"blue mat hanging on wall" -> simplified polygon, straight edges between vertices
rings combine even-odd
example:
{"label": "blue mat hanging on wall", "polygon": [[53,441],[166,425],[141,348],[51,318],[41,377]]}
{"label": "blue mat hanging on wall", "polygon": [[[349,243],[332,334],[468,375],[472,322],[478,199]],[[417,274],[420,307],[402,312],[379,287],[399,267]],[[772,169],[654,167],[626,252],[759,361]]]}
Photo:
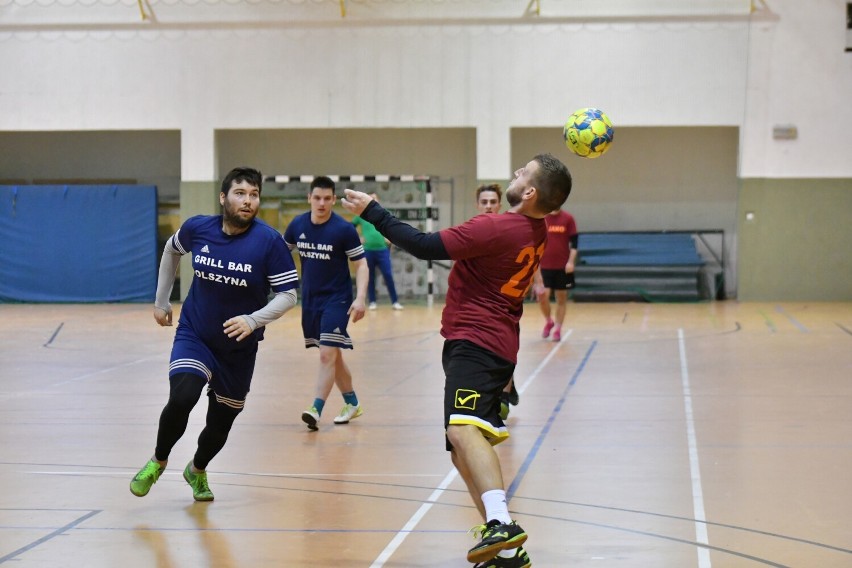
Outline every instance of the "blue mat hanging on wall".
{"label": "blue mat hanging on wall", "polygon": [[155,186],[119,185],[98,185],[0,186],[0,302],[153,302],[159,257],[157,250],[157,192]]}

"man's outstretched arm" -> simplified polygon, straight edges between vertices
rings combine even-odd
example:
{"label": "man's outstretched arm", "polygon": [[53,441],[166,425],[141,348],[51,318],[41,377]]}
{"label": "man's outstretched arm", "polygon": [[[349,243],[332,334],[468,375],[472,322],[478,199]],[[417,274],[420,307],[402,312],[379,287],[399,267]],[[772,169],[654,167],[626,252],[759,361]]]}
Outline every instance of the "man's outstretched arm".
{"label": "man's outstretched arm", "polygon": [[380,205],[367,194],[346,188],[344,198],[341,202],[344,208],[374,225],[379,232],[393,243],[418,258],[426,260],[451,260],[438,232],[425,233],[398,219]]}

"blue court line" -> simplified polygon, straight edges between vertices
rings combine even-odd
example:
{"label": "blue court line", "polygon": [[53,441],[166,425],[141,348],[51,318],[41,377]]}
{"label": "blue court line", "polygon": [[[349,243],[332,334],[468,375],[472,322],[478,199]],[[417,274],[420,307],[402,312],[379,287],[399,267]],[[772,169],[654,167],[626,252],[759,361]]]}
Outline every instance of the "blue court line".
{"label": "blue court line", "polygon": [[51,539],[64,533],[102,511],[93,509],[86,514],[67,524],[55,530],[49,534],[23,547],[4,556],[0,557],[0,565],[22,554]]}
{"label": "blue court line", "polygon": [[54,340],[57,336],[64,325],[64,322],[61,322],[57,329],[54,332],[47,342],[42,346],[45,347],[49,347],[50,345]]}
{"label": "blue court line", "polygon": [[779,306],[776,306],[776,312],[777,312],[783,315],[795,325],[798,329],[804,333],[808,333],[809,331],[805,326],[800,323],[793,317],[785,311],[783,307]]}
{"label": "blue court line", "polygon": [[591,355],[597,344],[596,339],[590,346],[582,360],[562,394],[562,395],[543,428],[506,493],[507,502],[511,500],[532,462],[535,458],[556,417],[560,412],[570,391],[577,381]]}

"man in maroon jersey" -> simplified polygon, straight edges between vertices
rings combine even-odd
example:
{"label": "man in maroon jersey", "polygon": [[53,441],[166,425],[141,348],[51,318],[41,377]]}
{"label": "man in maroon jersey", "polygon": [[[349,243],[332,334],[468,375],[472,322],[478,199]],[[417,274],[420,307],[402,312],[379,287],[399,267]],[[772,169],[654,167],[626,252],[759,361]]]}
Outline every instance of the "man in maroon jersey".
{"label": "man in maroon jersey", "polygon": [[544,216],[563,205],[571,190],[571,175],[564,164],[549,154],[540,154],[516,172],[506,191],[509,210],[502,214],[477,215],[463,224],[433,233],[423,233],[393,216],[363,192],[345,190],[344,208],[370,222],[393,243],[421,259],[456,261],[450,272],[445,307],[442,314],[441,334],[445,339],[442,360],[445,376],[445,420],[447,449],[485,523],[476,528],[483,539],[468,552],[467,560],[481,566],[521,568],[530,565],[529,555],[519,546],[527,540],[527,534],[509,515],[499,459],[492,446],[506,439],[510,435],[500,415],[500,395],[514,371],[519,347],[519,323],[523,310],[523,302],[544,252],[547,229]]}
{"label": "man in maroon jersey", "polygon": [[[480,185],[476,190],[476,203],[479,214],[498,214],[501,208],[502,188],[498,183]],[[510,405],[519,405],[519,394],[515,386],[514,377],[512,377],[504,388],[501,398],[500,417],[504,421],[508,418],[510,411]],[[541,289],[541,285],[536,288],[538,281],[533,285],[535,290]]]}

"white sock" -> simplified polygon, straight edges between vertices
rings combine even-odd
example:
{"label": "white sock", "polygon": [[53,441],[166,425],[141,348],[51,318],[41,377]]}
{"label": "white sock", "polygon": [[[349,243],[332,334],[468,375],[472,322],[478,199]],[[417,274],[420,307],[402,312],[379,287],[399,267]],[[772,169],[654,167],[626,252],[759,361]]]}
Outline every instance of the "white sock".
{"label": "white sock", "polygon": [[511,549],[501,550],[498,554],[498,556],[505,558],[512,558],[516,555],[517,548],[515,548]]}
{"label": "white sock", "polygon": [[481,497],[486,513],[486,522],[495,519],[504,524],[510,523],[511,519],[508,510],[505,491],[501,489],[499,490],[490,490],[483,493]]}

